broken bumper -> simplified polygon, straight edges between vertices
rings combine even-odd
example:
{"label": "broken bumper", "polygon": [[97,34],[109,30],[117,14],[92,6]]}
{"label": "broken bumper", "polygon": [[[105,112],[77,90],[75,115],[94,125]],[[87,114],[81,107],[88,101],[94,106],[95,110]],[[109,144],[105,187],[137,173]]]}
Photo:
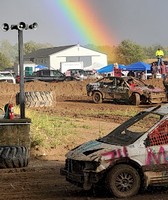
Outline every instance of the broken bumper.
{"label": "broken bumper", "polygon": [[66,177],[66,180],[74,184],[82,187],[82,186],[84,182],[84,178],[83,174],[77,174],[68,172],[65,168],[61,168],[60,171],[60,173],[61,175]]}
{"label": "broken bumper", "polygon": [[152,93],[150,97],[150,102],[153,103],[158,103],[167,102],[167,99],[166,94],[162,93]]}
{"label": "broken bumper", "polygon": [[92,185],[96,184],[103,178],[103,174],[94,172],[89,170],[85,170],[81,173],[78,173],[70,172],[64,168],[61,168],[60,170],[60,174],[66,177],[66,180],[71,183],[75,185],[84,189],[85,190],[90,190],[92,186]]}

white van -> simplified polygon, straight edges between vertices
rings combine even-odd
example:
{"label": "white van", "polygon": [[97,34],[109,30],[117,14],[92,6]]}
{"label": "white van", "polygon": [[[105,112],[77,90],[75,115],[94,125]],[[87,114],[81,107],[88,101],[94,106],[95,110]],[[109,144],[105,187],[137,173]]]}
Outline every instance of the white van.
{"label": "white van", "polygon": [[7,82],[15,84],[16,82],[15,78],[11,72],[9,71],[0,71],[0,82]]}

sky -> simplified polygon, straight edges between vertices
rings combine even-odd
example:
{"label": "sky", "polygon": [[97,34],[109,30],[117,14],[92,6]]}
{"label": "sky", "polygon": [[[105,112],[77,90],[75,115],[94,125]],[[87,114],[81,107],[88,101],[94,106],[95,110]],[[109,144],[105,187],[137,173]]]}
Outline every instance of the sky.
{"label": "sky", "polygon": [[[19,22],[24,22],[29,25],[35,22],[39,24],[37,30],[32,30],[28,29],[23,31],[23,38],[24,42],[32,41],[43,44],[48,43],[54,46],[60,46],[77,44],[84,45],[92,44],[95,45],[107,45],[114,46],[119,44],[124,40],[130,40],[140,45],[145,46],[160,45],[164,47],[168,47],[168,31],[167,18],[168,14],[167,10],[168,6],[168,0],[100,0],[0,0],[0,26],[7,22],[10,26],[19,24]],[[12,44],[16,44],[18,39],[17,30],[13,30],[9,29],[6,33],[1,28],[0,33],[0,41],[7,40]]]}

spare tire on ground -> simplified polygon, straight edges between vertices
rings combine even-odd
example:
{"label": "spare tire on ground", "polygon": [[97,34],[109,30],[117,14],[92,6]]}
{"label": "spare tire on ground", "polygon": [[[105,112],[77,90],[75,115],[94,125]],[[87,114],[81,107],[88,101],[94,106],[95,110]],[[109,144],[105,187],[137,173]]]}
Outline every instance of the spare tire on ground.
{"label": "spare tire on ground", "polygon": [[29,157],[29,152],[28,148],[27,148],[23,146],[0,146],[0,169],[9,168],[17,168],[26,167],[28,165]]}
{"label": "spare tire on ground", "polygon": [[[49,91],[33,91],[31,92],[25,92],[25,106],[28,107],[47,107],[52,106],[53,100],[53,93]],[[20,104],[19,99],[19,94],[21,93],[17,93],[16,98],[16,104],[18,105]]]}

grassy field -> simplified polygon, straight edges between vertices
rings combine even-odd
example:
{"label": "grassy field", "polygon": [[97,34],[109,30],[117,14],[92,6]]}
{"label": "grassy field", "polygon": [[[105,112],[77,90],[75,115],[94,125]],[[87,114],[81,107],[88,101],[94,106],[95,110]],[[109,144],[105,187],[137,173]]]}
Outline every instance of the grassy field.
{"label": "grassy field", "polygon": [[[97,134],[98,131],[98,135],[100,138],[105,131],[102,122],[98,123],[98,125],[94,125],[89,119],[88,122],[90,123],[86,123],[86,121],[82,119],[59,116],[53,115],[55,114],[50,115],[46,113],[40,113],[37,111],[29,109],[26,109],[26,117],[31,119],[32,123],[31,126],[30,136],[31,134],[31,145],[32,147],[41,146],[45,148],[57,148],[55,147],[64,143],[65,146],[70,140],[70,138],[74,138],[77,134],[82,132],[85,133],[90,132],[94,129]],[[119,110],[111,110],[99,111],[95,112],[86,110],[85,113],[80,113],[85,116],[86,116],[90,114],[93,115],[97,116],[108,115],[123,116],[130,117],[136,114],[136,111],[132,108],[133,109],[129,108],[123,111]],[[19,113],[19,107],[15,108],[15,113]]]}

